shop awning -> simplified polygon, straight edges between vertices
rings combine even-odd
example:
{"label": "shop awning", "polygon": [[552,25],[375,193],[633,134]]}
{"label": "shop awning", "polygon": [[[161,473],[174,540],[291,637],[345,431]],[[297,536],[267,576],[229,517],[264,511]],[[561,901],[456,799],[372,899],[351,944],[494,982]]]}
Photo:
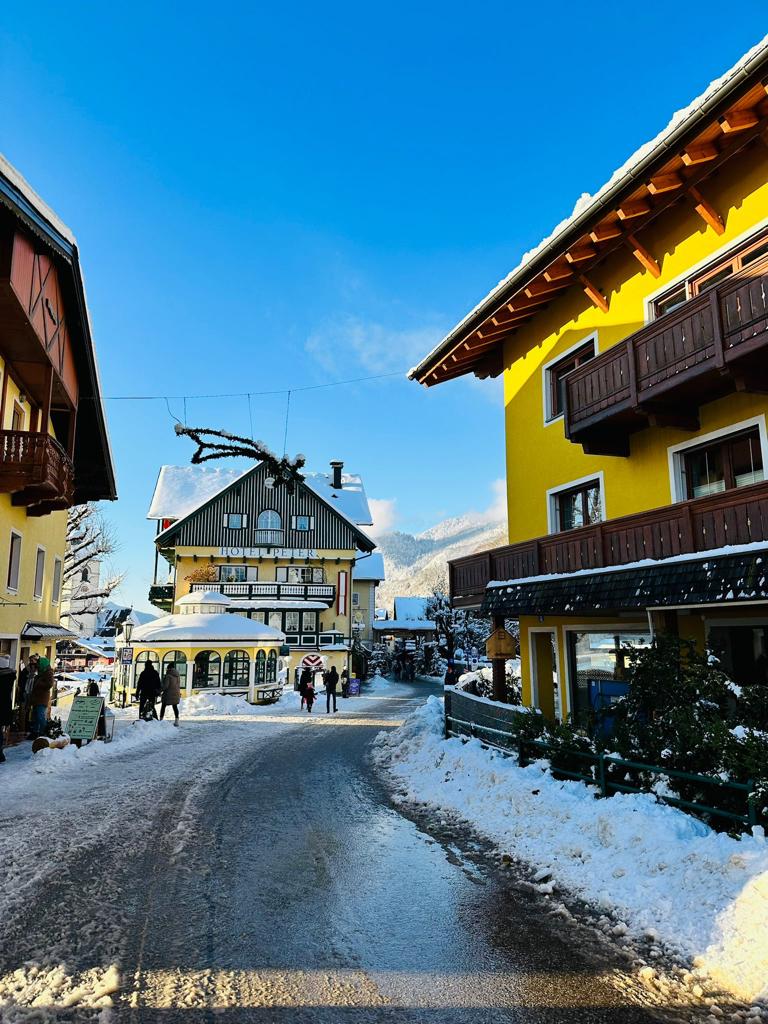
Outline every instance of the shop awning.
{"label": "shop awning", "polygon": [[20,635],[22,640],[34,641],[73,639],[77,639],[77,634],[57,624],[52,624],[41,622],[35,622],[29,621],[25,623]]}

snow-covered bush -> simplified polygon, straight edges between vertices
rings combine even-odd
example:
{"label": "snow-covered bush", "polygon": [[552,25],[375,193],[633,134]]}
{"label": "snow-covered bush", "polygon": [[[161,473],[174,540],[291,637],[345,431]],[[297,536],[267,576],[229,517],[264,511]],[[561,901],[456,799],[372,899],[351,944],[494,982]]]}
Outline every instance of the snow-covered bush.
{"label": "snow-covered bush", "polygon": [[391,674],[392,666],[392,657],[384,644],[377,644],[373,649],[368,660],[368,671],[370,676],[387,676]]}
{"label": "snow-covered bush", "polygon": [[[475,671],[468,672],[460,676],[459,681],[460,688],[473,695],[489,698],[493,698],[493,676],[491,667],[485,666]],[[522,705],[522,692],[519,671],[519,660],[505,662],[505,703],[512,705]]]}

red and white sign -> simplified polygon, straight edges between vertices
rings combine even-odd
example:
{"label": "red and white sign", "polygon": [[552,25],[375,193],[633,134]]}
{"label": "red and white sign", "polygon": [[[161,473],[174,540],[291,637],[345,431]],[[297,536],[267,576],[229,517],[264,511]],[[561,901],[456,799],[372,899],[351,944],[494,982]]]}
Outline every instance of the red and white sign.
{"label": "red and white sign", "polygon": [[347,589],[348,571],[340,571],[338,574],[337,601],[337,613],[340,615],[346,615],[347,609]]}
{"label": "red and white sign", "polygon": [[319,670],[323,668],[324,660],[319,654],[306,654],[302,660],[301,665],[303,667],[309,668],[311,670]]}

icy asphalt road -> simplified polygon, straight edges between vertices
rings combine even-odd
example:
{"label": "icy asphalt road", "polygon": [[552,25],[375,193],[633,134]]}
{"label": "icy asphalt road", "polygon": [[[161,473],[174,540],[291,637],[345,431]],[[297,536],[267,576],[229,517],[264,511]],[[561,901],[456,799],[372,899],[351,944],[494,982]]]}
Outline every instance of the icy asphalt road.
{"label": "icy asphalt road", "polygon": [[[483,1024],[499,1022],[641,1022],[658,1020],[617,961],[595,953],[510,884],[437,821],[426,832],[395,810],[367,763],[368,746],[381,727],[391,727],[431,691],[421,683],[388,687],[380,694],[340,702],[341,714],[327,718],[321,701],[311,719],[272,715],[249,721],[186,721],[173,742],[116,757],[106,768],[51,781],[53,805],[42,796],[0,817],[0,855],[12,855],[13,869],[4,882],[4,920],[0,928],[0,1017],[4,1024],[57,1021],[301,1024],[408,1022]],[[21,848],[8,840],[9,829],[23,829]]]}

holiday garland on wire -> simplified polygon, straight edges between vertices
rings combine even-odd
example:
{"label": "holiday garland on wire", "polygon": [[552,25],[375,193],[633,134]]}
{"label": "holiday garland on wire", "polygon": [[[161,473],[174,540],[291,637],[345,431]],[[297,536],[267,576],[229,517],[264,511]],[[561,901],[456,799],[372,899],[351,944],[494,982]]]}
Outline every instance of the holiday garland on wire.
{"label": "holiday garland on wire", "polygon": [[[285,486],[292,495],[296,483],[305,480],[301,471],[306,461],[304,454],[297,454],[292,460],[286,455],[279,458],[263,442],[237,436],[227,432],[204,428],[188,427],[178,423],[175,428],[177,435],[190,437],[198,446],[191,459],[192,464],[198,464],[215,459],[237,457],[243,457],[264,463],[273,482],[272,487]],[[222,441],[209,440],[216,437]]]}

